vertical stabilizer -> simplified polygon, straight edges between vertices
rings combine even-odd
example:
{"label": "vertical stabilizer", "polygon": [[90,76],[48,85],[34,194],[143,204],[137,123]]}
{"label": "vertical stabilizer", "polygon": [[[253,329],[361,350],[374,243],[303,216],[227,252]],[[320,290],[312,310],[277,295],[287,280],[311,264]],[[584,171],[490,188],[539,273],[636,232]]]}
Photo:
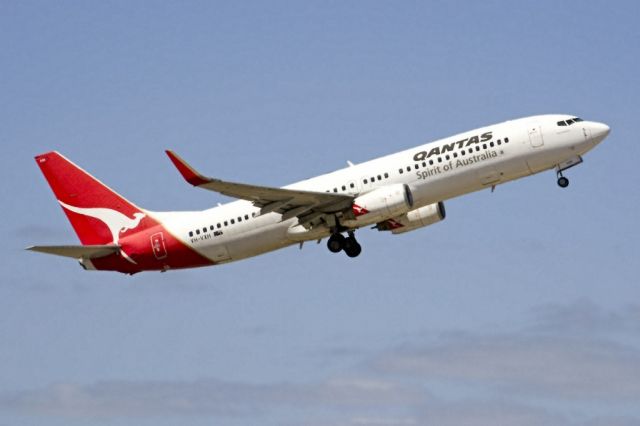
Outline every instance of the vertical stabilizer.
{"label": "vertical stabilizer", "polygon": [[36,161],[83,245],[117,244],[121,233],[131,230],[139,231],[145,228],[145,212],[60,154],[54,151],[39,155],[35,157]]}

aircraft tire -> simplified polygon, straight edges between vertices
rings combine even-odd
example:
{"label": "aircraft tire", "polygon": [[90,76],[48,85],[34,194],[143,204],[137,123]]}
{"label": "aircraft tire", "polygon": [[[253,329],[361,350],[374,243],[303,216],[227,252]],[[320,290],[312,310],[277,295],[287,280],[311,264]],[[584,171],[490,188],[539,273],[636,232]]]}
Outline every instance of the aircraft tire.
{"label": "aircraft tire", "polygon": [[569,181],[567,177],[561,176],[560,178],[559,176],[557,183],[561,188],[565,188],[568,187],[569,183]]}
{"label": "aircraft tire", "polygon": [[362,250],[362,248],[360,244],[356,242],[355,244],[351,246],[348,250],[346,249],[345,248],[345,252],[349,258],[354,258],[358,256],[359,256]]}
{"label": "aircraft tire", "polygon": [[343,249],[345,245],[345,238],[343,235],[339,234],[332,234],[327,243],[327,246],[329,250],[333,253],[337,253],[343,250]]}
{"label": "aircraft tire", "polygon": [[362,250],[361,246],[353,236],[349,236],[349,237],[345,239],[343,248],[348,257],[352,257],[350,258],[356,257],[360,254]]}

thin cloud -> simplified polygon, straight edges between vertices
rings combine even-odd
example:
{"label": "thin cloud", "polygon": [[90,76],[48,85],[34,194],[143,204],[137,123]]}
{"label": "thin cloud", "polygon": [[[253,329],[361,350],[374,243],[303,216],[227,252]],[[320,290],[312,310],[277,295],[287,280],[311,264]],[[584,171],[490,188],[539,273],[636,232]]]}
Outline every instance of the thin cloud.
{"label": "thin cloud", "polygon": [[410,389],[391,382],[375,381],[371,379],[338,379],[316,384],[257,384],[235,383],[212,380],[202,380],[190,382],[144,382],[110,381],[86,385],[70,384],[58,384],[35,390],[16,392],[0,396],[0,409],[16,412],[78,417],[90,416],[123,417],[173,415],[254,416],[264,412],[269,407],[309,408],[318,407],[333,410],[374,407],[375,408],[414,405],[425,399],[426,393],[414,389]]}
{"label": "thin cloud", "polygon": [[568,333],[575,334],[614,334],[640,330],[640,304],[629,305],[618,311],[607,311],[590,300],[582,299],[573,303],[564,305],[560,304],[548,304],[536,308],[532,311],[533,321],[529,331],[553,334],[564,334]]}
{"label": "thin cloud", "polygon": [[380,372],[430,380],[446,380],[466,383],[470,385],[482,385],[505,392],[516,392],[524,394],[537,394],[563,398],[625,400],[640,400],[640,353],[637,349],[605,341],[584,341],[566,338],[531,337],[506,334],[495,336],[474,336],[449,340],[432,345],[393,352],[373,362],[374,368]]}
{"label": "thin cloud", "polygon": [[[394,426],[432,424],[459,426],[484,424],[583,426],[639,426],[640,417],[636,402],[640,399],[640,349],[628,343],[634,341],[633,323],[639,311],[633,306],[614,312],[604,311],[596,305],[582,301],[568,306],[557,305],[536,309],[528,326],[501,333],[448,333],[437,336],[419,336],[397,348],[368,357],[349,371],[316,382],[258,384],[207,379],[191,381],[105,381],[88,384],[62,383],[37,389],[0,393],[0,411],[7,413],[86,418],[156,418],[164,416],[186,417],[241,418],[249,422],[277,417],[277,413],[285,413],[290,425],[346,426],[367,425]],[[583,319],[601,332],[595,333],[576,333],[576,328]],[[623,336],[624,344],[612,336]]]}
{"label": "thin cloud", "polygon": [[495,425],[540,426],[547,425],[569,425],[573,423],[564,416],[550,411],[543,408],[514,403],[507,400],[496,400],[490,401],[469,399],[428,407],[420,416],[420,424],[431,424],[441,426],[462,426]]}
{"label": "thin cloud", "polygon": [[[640,400],[640,349],[629,343],[634,340],[629,338],[622,344],[615,338],[621,334],[631,334],[638,314],[638,307],[630,306],[618,312],[607,312],[590,303],[579,302],[568,306],[546,306],[535,311],[531,325],[523,329],[500,333],[459,333],[442,335],[434,341],[424,342],[417,341],[391,351],[373,360],[370,366],[376,371],[386,375],[417,378],[426,382],[443,381],[469,387],[482,387],[499,395],[518,395],[577,400],[591,400],[627,403]],[[601,332],[586,333],[586,329],[595,329]]]}

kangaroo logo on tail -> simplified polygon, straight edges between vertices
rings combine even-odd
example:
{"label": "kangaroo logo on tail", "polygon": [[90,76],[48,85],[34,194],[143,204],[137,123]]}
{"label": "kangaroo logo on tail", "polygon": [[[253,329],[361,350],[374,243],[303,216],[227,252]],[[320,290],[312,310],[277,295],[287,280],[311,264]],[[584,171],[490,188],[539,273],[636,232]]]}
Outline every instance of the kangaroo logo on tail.
{"label": "kangaroo logo on tail", "polygon": [[[134,218],[130,218],[123,214],[115,210],[106,208],[82,208],[69,205],[59,200],[57,201],[66,209],[75,213],[94,218],[103,222],[109,229],[112,235],[112,244],[118,244],[120,233],[135,229],[146,215],[140,211],[133,214]],[[121,252],[128,261],[135,263],[128,255],[121,250]]]}

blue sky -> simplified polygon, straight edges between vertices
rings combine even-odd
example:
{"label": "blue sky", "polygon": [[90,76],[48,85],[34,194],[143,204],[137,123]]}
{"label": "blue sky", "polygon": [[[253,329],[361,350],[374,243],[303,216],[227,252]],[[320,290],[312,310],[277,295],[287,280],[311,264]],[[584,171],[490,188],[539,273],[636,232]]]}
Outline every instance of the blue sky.
{"label": "blue sky", "polygon": [[[0,422],[17,425],[133,424],[332,425],[510,424],[515,425],[640,425],[640,320],[637,213],[639,208],[637,122],[639,89],[640,3],[629,1],[570,3],[456,2],[164,2],[5,2],[0,5],[0,131],[3,204],[0,297]],[[56,148],[141,207],[153,210],[199,210],[229,199],[185,185],[162,151],[171,147],[208,175],[245,182],[279,186],[465,130],[521,116],[557,112],[574,114],[611,125],[611,136],[568,173],[570,188],[561,191],[550,172],[446,202],[447,220],[400,237],[365,229],[357,233],[364,250],[357,260],[329,253],[323,245],[306,244],[216,268],[131,276],[83,272],[75,262],[22,251],[33,243],[74,244],[77,240],[33,160],[34,155]]]}

